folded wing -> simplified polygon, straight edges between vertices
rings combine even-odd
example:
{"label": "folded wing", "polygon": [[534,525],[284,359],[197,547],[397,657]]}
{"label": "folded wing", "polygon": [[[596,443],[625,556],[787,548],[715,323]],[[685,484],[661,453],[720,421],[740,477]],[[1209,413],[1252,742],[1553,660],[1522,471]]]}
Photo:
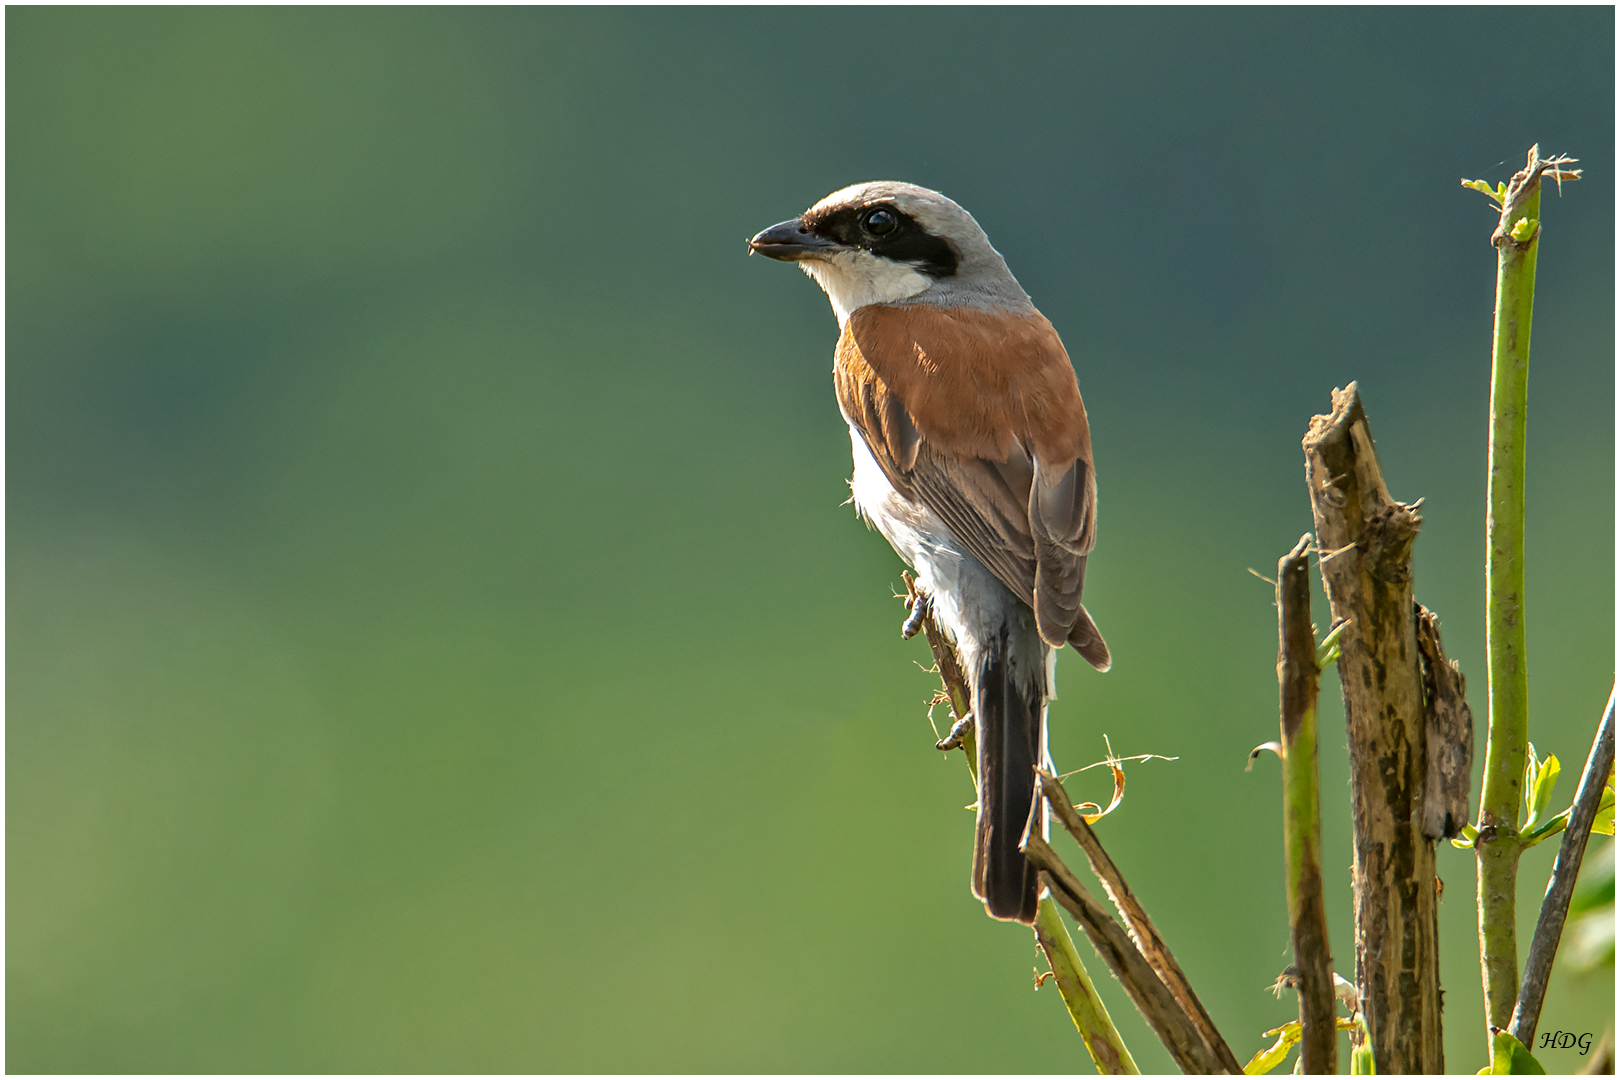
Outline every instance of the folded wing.
{"label": "folded wing", "polygon": [[834,382],[840,404],[899,494],[924,504],[944,521],[967,550],[1033,609],[1042,638],[1055,647],[1070,642],[1093,666],[1107,670],[1108,648],[1081,603],[1086,557],[1095,540],[1096,491],[1085,412],[1068,358],[1054,329],[1043,317],[919,307],[870,306],[853,313],[839,342]]}

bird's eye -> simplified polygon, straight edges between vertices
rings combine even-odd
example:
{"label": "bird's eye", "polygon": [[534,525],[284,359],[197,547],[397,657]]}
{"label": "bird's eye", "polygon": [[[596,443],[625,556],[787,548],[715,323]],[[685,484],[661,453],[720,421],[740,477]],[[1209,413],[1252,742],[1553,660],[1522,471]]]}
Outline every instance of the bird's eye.
{"label": "bird's eye", "polygon": [[881,237],[891,233],[897,228],[899,221],[895,213],[885,208],[880,207],[867,213],[862,223],[865,231],[872,235]]}

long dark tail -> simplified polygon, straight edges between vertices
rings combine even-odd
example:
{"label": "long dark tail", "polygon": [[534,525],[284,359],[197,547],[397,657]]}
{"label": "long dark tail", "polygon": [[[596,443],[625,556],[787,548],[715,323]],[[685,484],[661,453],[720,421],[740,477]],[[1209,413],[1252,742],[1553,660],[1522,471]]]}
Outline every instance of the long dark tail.
{"label": "long dark tail", "polygon": [[1045,699],[1044,661],[1033,678],[1017,679],[1009,662],[1007,637],[997,635],[986,650],[973,685],[980,785],[972,887],[992,917],[1026,923],[1035,921],[1039,873],[1023,856],[1019,848],[1035,799],[1034,768],[1041,752]]}

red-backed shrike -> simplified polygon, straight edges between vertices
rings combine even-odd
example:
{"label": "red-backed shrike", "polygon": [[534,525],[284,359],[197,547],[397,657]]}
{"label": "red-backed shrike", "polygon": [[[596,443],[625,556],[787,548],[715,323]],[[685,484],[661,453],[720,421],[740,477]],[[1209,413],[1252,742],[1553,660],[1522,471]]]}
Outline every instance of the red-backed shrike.
{"label": "red-backed shrike", "polygon": [[938,192],[900,182],[871,182],[836,191],[795,219],[768,228],[751,239],[749,251],[798,264],[826,291],[841,327],[833,368],[836,396],[850,430],[854,462],[852,490],[859,511],[916,571],[919,585],[930,595],[937,623],[956,644],[970,681],[980,783],[972,888],[993,917],[1031,923],[1036,913],[1038,874],[1018,849],[1035,800],[1034,767],[1047,761],[1045,715],[1053,689],[1055,650],[1069,643],[1099,671],[1110,667],[1109,651],[1081,601],[1084,572],[1096,531],[1096,488],[1087,416],[1068,356],[1052,324],[1038,312],[972,215]]}

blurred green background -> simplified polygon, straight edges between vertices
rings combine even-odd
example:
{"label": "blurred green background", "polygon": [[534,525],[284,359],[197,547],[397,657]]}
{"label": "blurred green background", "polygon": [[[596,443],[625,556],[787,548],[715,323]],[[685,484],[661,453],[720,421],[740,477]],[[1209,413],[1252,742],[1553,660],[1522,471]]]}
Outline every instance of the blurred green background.
{"label": "blurred green background", "polygon": [[[1179,756],[1132,768],[1126,803],[1099,829],[1241,1058],[1295,1008],[1265,991],[1287,960],[1276,762],[1244,772],[1245,753],[1276,733],[1275,616],[1264,574],[1310,523],[1298,440],[1335,386],[1359,379],[1393,493],[1425,502],[1416,591],[1441,616],[1483,725],[1484,453],[1495,214],[1457,178],[1507,179],[1532,142],[1581,157],[1587,178],[1545,204],[1530,417],[1530,630],[1535,744],[1563,758],[1569,798],[1613,670],[1614,18],[1613,9],[579,9],[8,9],[7,14],[7,1046],[11,1071],[1090,1071],[1055,990],[1033,991],[1029,931],[987,920],[968,892],[972,795],[961,760],[932,750],[924,644],[898,641],[900,562],[843,507],[850,453],[828,380],[836,327],[822,294],[789,267],[744,257],[743,239],[851,181],[898,177],[941,189],[971,209],[1069,345],[1094,424],[1102,518],[1086,596],[1117,657],[1105,677],[1065,654],[1051,742],[1065,769],[1117,752]],[[1470,1073],[1485,1062],[1469,852],[1441,849],[1448,1064]],[[1348,800],[1337,685],[1324,684],[1330,915],[1339,970],[1351,974]],[[1557,978],[1541,1026],[1601,1033],[1614,1014],[1609,970]],[[1103,994],[1144,1069],[1171,1063],[1098,962]],[[1556,844],[1527,856],[1520,891],[1527,936]],[[1078,797],[1105,793],[1101,769],[1070,785]]]}

